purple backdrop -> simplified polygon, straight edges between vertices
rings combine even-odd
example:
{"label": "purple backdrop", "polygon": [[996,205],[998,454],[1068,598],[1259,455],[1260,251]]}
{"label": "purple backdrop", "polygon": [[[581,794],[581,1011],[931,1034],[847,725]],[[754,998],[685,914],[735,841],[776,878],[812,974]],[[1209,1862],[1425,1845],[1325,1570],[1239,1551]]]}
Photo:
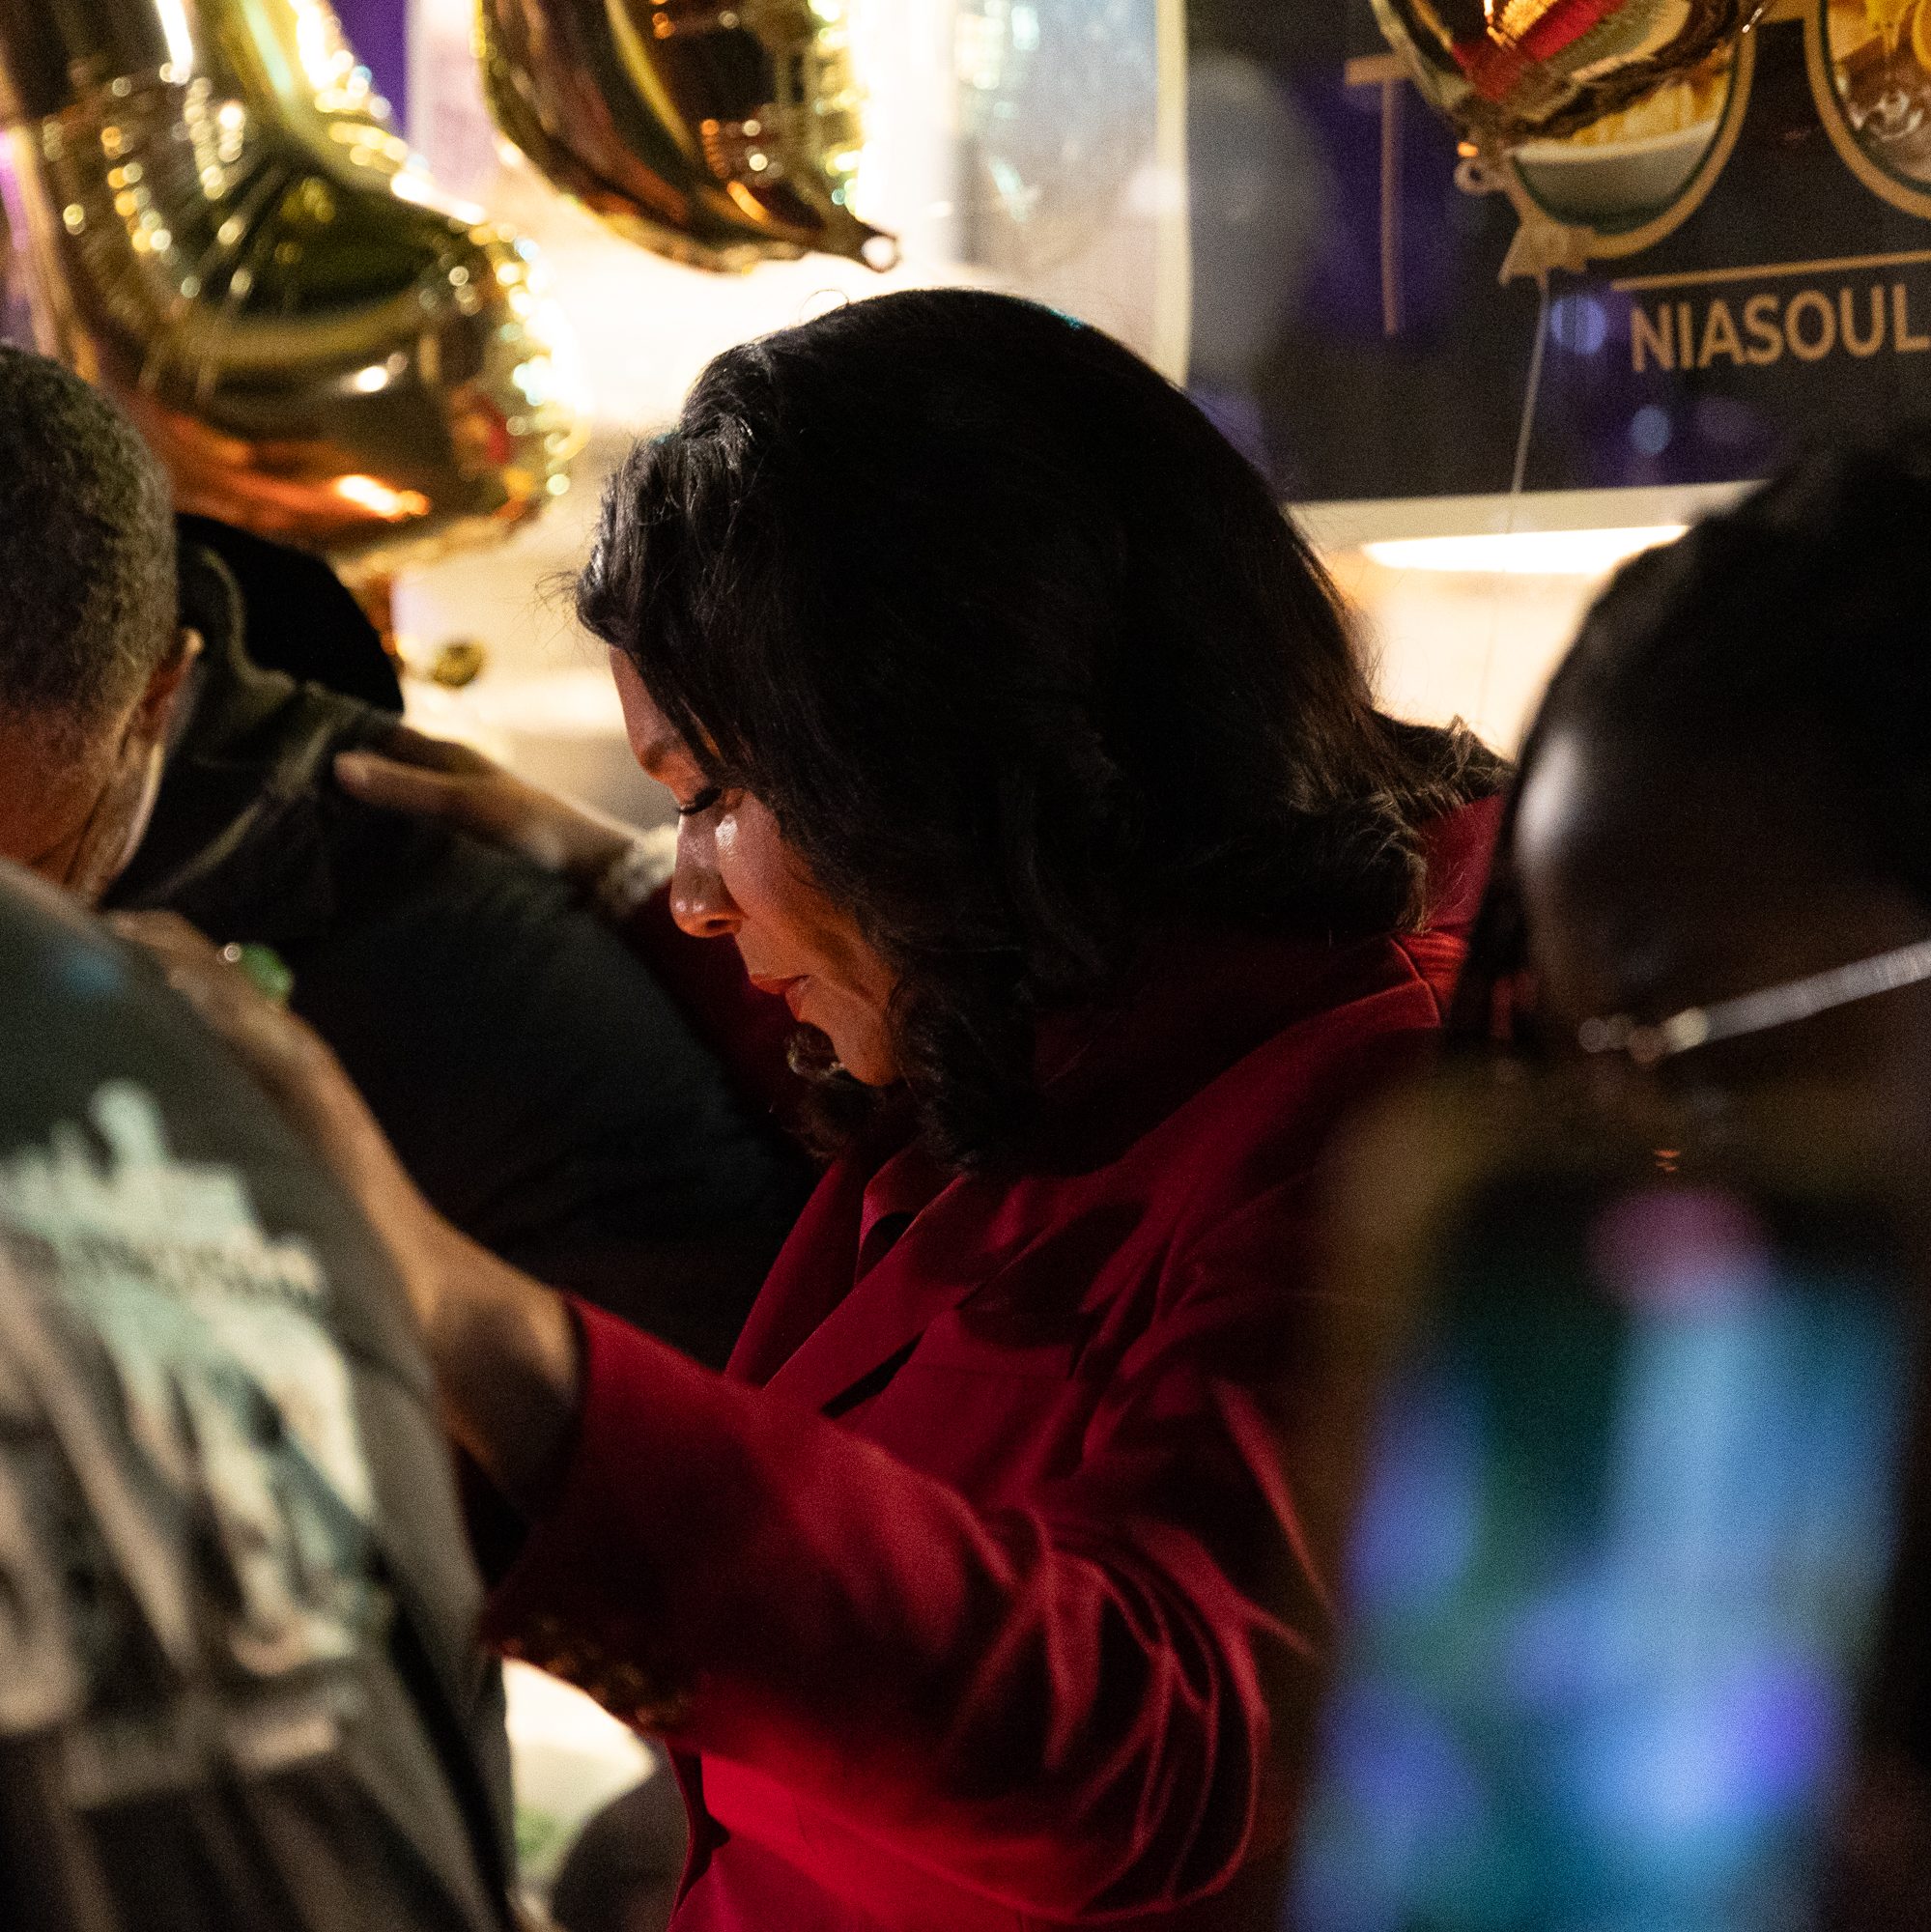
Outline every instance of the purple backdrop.
{"label": "purple backdrop", "polygon": [[392,103],[399,125],[408,131],[408,7],[405,0],[335,0],[336,9],[348,39],[373,75],[378,89]]}

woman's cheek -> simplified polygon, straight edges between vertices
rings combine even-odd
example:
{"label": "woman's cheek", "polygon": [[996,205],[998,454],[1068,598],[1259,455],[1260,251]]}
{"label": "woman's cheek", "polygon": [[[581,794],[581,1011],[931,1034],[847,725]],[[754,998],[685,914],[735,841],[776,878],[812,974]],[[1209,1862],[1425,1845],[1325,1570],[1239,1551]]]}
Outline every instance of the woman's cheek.
{"label": "woman's cheek", "polygon": [[[740,895],[747,884],[744,875],[741,822],[737,810],[724,810],[718,815],[713,832],[713,857],[718,875],[728,895],[743,907]],[[748,895],[754,906],[755,895],[754,889]]]}
{"label": "woman's cheek", "polygon": [[753,800],[720,811],[715,824],[715,853],[718,869],[734,900],[746,911],[781,915],[791,908],[796,892],[774,821]]}

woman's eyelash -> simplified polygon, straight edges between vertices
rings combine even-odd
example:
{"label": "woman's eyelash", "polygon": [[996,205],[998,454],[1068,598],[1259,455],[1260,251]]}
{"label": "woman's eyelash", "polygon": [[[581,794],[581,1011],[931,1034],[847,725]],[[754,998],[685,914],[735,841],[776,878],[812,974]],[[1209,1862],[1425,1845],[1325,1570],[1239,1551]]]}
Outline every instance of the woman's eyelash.
{"label": "woman's eyelash", "polygon": [[688,804],[680,805],[677,809],[679,817],[689,817],[700,814],[716,804],[723,797],[723,787],[716,785],[706,787]]}

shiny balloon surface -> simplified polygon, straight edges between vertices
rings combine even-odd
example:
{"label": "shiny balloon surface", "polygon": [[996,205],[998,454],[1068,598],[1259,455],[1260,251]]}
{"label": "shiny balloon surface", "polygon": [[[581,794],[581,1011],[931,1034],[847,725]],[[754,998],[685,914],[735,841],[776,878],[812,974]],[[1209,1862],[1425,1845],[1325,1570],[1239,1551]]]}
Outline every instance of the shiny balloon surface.
{"label": "shiny balloon surface", "polygon": [[953,28],[960,99],[961,165],[958,191],[961,247],[967,259],[1008,275],[1026,276],[1076,258],[1095,244],[1114,222],[1134,177],[1152,157],[1159,108],[1160,66],[1157,9],[1150,0],[1040,0],[1017,8],[1008,0],[957,0]]}
{"label": "shiny balloon surface", "polygon": [[0,104],[10,130],[8,190],[39,344],[118,397],[169,468],[180,506],[329,554],[355,579],[498,536],[560,492],[582,438],[568,331],[543,291],[535,250],[472,211],[444,201],[412,160],[324,0],[73,0],[49,11],[41,0],[0,0]]}
{"label": "shiny balloon surface", "polygon": [[1373,0],[1377,15],[1389,42],[1405,58],[1422,91],[1476,146],[1504,155],[1530,141],[1571,135],[1610,114],[1624,111],[1729,48],[1764,10],[1764,0]]}
{"label": "shiny balloon surface", "polygon": [[896,244],[853,213],[853,190],[864,149],[863,99],[851,56],[844,0],[481,0],[478,13],[486,95],[499,128],[547,179],[629,239],[678,261],[726,270],[818,250],[890,267]]}

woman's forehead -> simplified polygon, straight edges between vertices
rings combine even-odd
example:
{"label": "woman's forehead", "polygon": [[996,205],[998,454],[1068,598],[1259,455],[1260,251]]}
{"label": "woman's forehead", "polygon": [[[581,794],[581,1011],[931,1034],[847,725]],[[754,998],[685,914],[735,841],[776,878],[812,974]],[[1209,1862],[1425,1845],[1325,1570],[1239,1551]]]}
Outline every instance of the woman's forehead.
{"label": "woman's forehead", "polygon": [[1656,730],[1596,730],[1574,724],[1555,731],[1537,753],[1524,776],[1516,816],[1514,855],[1519,867],[1584,871],[1599,885],[1627,873],[1651,878],[1661,872],[1732,876],[1757,869],[1865,868],[1869,863],[1860,819],[1846,793],[1840,765],[1821,742],[1797,730],[1771,742],[1740,732],[1734,740]]}
{"label": "woman's forehead", "polygon": [[1598,776],[1586,742],[1578,733],[1564,731],[1549,740],[1523,774],[1514,822],[1514,855],[1519,865],[1538,871],[1558,863],[1595,814],[1590,793]]}
{"label": "woman's forehead", "polygon": [[611,671],[623,712],[627,735],[639,763],[651,772],[692,757],[689,746],[655,701],[630,658],[613,647],[611,653]]}
{"label": "woman's forehead", "polygon": [[1658,869],[1694,868],[1702,834],[1710,824],[1706,802],[1688,797],[1679,761],[1656,749],[1618,745],[1578,730],[1562,730],[1544,744],[1524,774],[1515,817],[1513,858],[1532,907],[1586,901],[1599,913],[1606,902],[1654,891]]}
{"label": "woman's forehead", "polygon": [[1776,747],[1695,745],[1663,734],[1596,733],[1572,729],[1556,733],[1531,762],[1518,808],[1513,856],[1535,948],[1545,958],[1561,949],[1592,955],[1594,968],[1641,979],[1672,962],[1780,948],[1786,935],[1813,927],[1820,918],[1844,918],[1887,883],[1831,763],[1803,739]]}

